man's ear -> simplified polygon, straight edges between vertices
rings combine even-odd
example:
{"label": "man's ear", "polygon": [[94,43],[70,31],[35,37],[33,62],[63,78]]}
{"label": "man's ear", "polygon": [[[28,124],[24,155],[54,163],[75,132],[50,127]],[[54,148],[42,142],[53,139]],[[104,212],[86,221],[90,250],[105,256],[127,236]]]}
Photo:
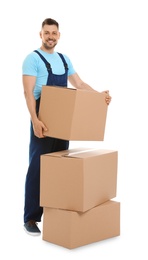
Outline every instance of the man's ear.
{"label": "man's ear", "polygon": [[59,38],[58,38],[59,40],[61,35],[59,31]]}
{"label": "man's ear", "polygon": [[42,40],[42,35],[40,30],[39,35]]}

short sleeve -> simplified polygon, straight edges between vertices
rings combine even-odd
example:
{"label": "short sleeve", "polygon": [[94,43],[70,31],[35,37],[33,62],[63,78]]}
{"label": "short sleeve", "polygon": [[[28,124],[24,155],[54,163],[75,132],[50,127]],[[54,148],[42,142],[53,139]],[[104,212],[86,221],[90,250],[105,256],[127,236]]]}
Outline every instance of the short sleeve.
{"label": "short sleeve", "polygon": [[24,75],[37,76],[37,62],[38,62],[35,55],[33,54],[35,53],[32,53],[28,55],[24,60],[22,66],[22,74]]}

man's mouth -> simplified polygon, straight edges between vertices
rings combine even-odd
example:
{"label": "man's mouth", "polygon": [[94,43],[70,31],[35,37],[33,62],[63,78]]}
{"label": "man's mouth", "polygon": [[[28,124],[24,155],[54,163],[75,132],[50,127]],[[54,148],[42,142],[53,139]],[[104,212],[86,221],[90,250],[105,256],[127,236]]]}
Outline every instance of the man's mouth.
{"label": "man's mouth", "polygon": [[49,45],[50,44],[54,43],[54,40],[48,40]]}

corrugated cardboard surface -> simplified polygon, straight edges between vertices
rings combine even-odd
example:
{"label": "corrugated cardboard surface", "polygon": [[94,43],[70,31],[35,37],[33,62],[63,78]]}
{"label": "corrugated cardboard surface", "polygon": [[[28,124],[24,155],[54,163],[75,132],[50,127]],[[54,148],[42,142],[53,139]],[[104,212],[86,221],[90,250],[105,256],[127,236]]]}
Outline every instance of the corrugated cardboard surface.
{"label": "corrugated cardboard surface", "polygon": [[45,135],[62,139],[67,140],[90,140],[95,141],[104,140],[105,129],[107,113],[107,105],[105,101],[105,95],[96,91],[81,90],[63,87],[47,86],[43,86],[42,89],[40,105],[39,113],[39,117],[47,127],[49,131],[44,132]]}
{"label": "corrugated cardboard surface", "polygon": [[83,149],[78,149],[62,151],[54,153],[47,154],[41,155],[40,188],[40,205],[44,207],[62,208],[63,209],[74,210],[83,212],[93,207],[111,199],[116,197],[117,176],[118,156],[117,151],[105,150],[85,149],[81,148]]}
{"label": "corrugated cardboard surface", "polygon": [[120,235],[120,203],[113,201],[108,201],[83,213],[72,211],[50,208],[44,208],[43,221],[43,240],[65,247],[70,249],[78,247],[113,237]]}

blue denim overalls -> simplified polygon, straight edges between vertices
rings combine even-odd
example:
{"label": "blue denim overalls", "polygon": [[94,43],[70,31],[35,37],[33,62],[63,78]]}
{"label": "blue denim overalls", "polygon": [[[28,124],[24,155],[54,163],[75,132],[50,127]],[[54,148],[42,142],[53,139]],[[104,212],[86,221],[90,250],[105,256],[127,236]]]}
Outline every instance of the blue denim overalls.
{"label": "blue denim overalls", "polygon": [[[31,122],[30,134],[29,157],[29,164],[28,171],[26,176],[25,191],[25,195],[24,218],[24,223],[25,223],[30,220],[34,220],[38,222],[42,221],[41,220],[41,217],[43,213],[43,208],[39,206],[40,200],[40,155],[42,154],[63,150],[65,150],[69,148],[69,141],[48,137],[43,138],[39,138],[35,136],[33,130],[32,124]],[[68,70],[68,68],[65,60],[62,54],[58,53],[60,56],[63,62],[65,69],[65,73],[61,75],[57,75],[52,73],[52,69],[50,65],[44,57],[37,51],[35,51],[41,58],[44,62],[48,71],[48,75],[47,84],[45,85],[54,86],[67,86]],[[39,98],[36,102],[36,111],[38,115],[39,107],[40,99]]]}

